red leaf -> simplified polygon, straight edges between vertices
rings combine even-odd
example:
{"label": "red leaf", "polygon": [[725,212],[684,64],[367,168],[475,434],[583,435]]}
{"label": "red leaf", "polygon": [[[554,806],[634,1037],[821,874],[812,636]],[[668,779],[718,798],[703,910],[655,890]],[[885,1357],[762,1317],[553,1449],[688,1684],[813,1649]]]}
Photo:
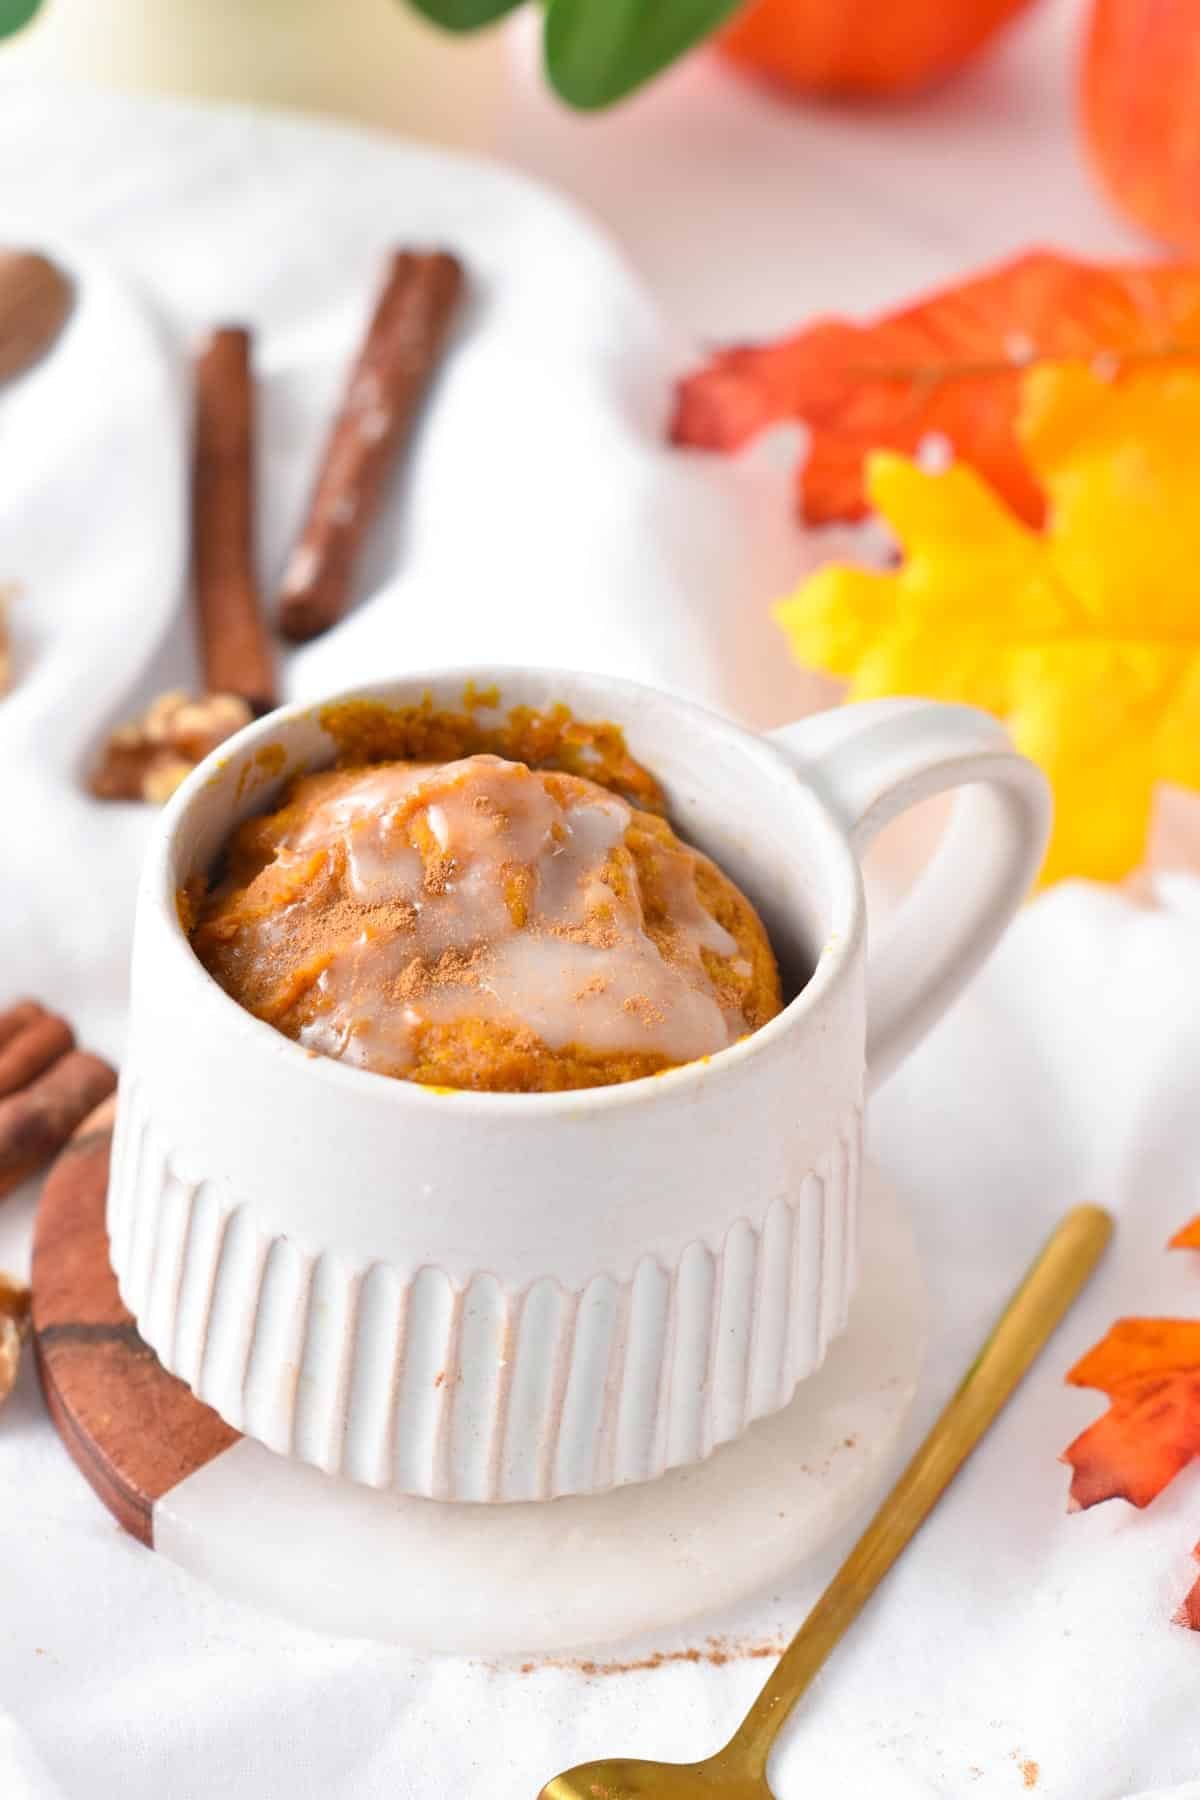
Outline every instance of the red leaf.
{"label": "red leaf", "polygon": [[1180,1229],[1169,1241],[1169,1248],[1175,1248],[1200,1250],[1200,1214],[1187,1225]]}
{"label": "red leaf", "polygon": [[[1200,1631],[1200,1579],[1199,1577],[1184,1599],[1173,1621],[1195,1631]],[[1200,1561],[1200,1543],[1192,1554]]]}
{"label": "red leaf", "polygon": [[1020,377],[1032,361],[1080,358],[1119,368],[1124,361],[1162,355],[1200,356],[1200,268],[1166,264],[1103,267],[1042,251],[1030,253],[864,325],[827,317],[772,345],[729,347],[679,384],[671,436],[676,444],[723,451],[737,450],[773,423],[800,421],[810,429],[809,454],[799,473],[799,508],[808,524],[859,518],[867,511],[862,475],[864,456],[873,448],[890,447],[912,455],[932,433],[947,439],[958,456],[973,463],[1022,518],[1040,523],[1044,505],[1013,436]]}
{"label": "red leaf", "polygon": [[1072,1506],[1085,1509],[1115,1496],[1146,1507],[1200,1450],[1200,1320],[1118,1320],[1106,1337],[1077,1363],[1066,1378],[1073,1385],[1098,1389],[1110,1396],[1110,1409],[1070,1445],[1062,1459],[1075,1468],[1070,1490]]}

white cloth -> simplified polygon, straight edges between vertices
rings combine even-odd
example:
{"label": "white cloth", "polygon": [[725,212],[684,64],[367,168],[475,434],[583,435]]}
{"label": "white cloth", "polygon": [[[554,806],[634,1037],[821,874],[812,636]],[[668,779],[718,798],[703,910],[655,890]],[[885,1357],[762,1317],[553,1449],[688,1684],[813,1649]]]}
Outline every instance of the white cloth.
{"label": "white cloth", "polygon": [[[68,1010],[95,1046],[119,1056],[130,899],[146,815],[84,802],[73,783],[102,723],[188,668],[184,649],[160,646],[181,594],[182,428],[180,334],[217,318],[248,317],[262,328],[264,572],[273,576],[302,502],[321,426],[380,251],[395,238],[437,236],[463,248],[482,287],[421,436],[403,499],[377,538],[362,586],[400,571],[336,632],[290,660],[287,688],[296,694],[438,657],[551,656],[628,668],[772,720],[803,693],[760,609],[812,551],[786,528],[783,474],[672,456],[655,439],[671,352],[650,305],[607,249],[567,207],[503,173],[282,121],[11,90],[0,95],[0,239],[59,240],[83,275],[81,309],[57,358],[0,399],[0,569],[25,585],[16,615],[20,688],[0,708],[0,783],[7,839],[0,875],[0,987],[35,990]],[[873,1144],[912,1207],[931,1284],[935,1336],[910,1442],[929,1420],[1052,1219],[1085,1194],[1116,1207],[1125,1223],[1116,1251],[1046,1358],[808,1698],[772,1766],[778,1795],[1009,1796],[1033,1779],[1046,1800],[1197,1799],[1196,1639],[1168,1622],[1196,1570],[1200,1483],[1189,1471],[1144,1515],[1115,1504],[1069,1518],[1058,1452],[1103,1402],[1062,1387],[1063,1370],[1119,1313],[1196,1311],[1195,1259],[1162,1251],[1167,1233],[1199,1208],[1200,897],[1183,879],[1159,912],[1139,912],[1115,893],[1065,887],[1029,907],[978,985],[877,1101]],[[224,1602],[121,1534],[64,1457],[27,1366],[0,1427],[0,1793],[36,1800],[221,1795],[223,1800],[530,1799],[554,1769],[604,1751],[692,1757],[721,1740],[763,1676],[763,1662],[673,1663],[638,1674],[592,1678],[560,1666],[519,1673],[314,1637]],[[835,1565],[842,1542],[770,1597],[700,1627],[736,1639],[790,1631]],[[0,1211],[0,1266],[24,1258],[33,1192]],[[95,259],[100,255],[142,285],[161,329]]]}

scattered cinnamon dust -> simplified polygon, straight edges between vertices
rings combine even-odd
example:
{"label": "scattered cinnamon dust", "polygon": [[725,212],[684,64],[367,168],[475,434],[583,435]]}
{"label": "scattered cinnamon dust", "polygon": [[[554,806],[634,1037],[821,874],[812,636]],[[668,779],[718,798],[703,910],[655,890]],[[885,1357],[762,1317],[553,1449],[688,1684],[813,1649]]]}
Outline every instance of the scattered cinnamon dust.
{"label": "scattered cinnamon dust", "polygon": [[587,1678],[622,1675],[657,1670],[667,1665],[681,1663],[721,1667],[735,1661],[779,1658],[786,1646],[786,1640],[743,1640],[709,1636],[703,1645],[668,1651],[655,1651],[627,1660],[599,1660],[564,1657],[551,1657],[527,1661],[519,1665],[519,1674],[528,1675],[546,1669],[554,1669],[578,1673]]}
{"label": "scattered cinnamon dust", "polygon": [[597,913],[581,924],[573,925],[555,923],[545,928],[549,935],[565,942],[588,945],[600,949],[614,949],[619,941],[619,935],[611,919]]}
{"label": "scattered cinnamon dust", "polygon": [[647,995],[636,994],[627,997],[622,1003],[622,1010],[628,1013],[649,1028],[662,1023],[666,1016],[661,1007],[657,1006]]}
{"label": "scattered cinnamon dust", "polygon": [[592,976],[577,989],[574,998],[579,1001],[592,997],[597,997],[605,992],[610,985],[610,978],[597,974]]}
{"label": "scattered cinnamon dust", "polygon": [[390,985],[389,996],[398,1001],[413,1002],[440,988],[454,987],[477,988],[481,985],[481,976],[489,960],[488,946],[480,945],[468,951],[454,947],[445,949],[435,960],[414,956]]}

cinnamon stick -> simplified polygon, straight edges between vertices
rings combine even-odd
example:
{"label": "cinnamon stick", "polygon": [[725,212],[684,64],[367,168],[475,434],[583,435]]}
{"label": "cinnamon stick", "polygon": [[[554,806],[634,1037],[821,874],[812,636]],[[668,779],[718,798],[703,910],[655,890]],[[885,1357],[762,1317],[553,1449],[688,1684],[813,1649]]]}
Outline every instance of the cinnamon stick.
{"label": "cinnamon stick", "polygon": [[47,352],[58,337],[74,304],[74,284],[61,268],[37,252],[0,249],[0,383],[25,372]]}
{"label": "cinnamon stick", "polygon": [[45,1009],[36,1001],[29,998],[14,1003],[8,1008],[0,1011],[0,1048],[6,1044],[31,1023],[43,1015]]}
{"label": "cinnamon stick", "polygon": [[464,270],[450,253],[395,252],[328,439],[304,528],[289,560],[282,583],[279,622],[282,633],[294,642],[310,639],[334,624],[346,607],[355,562],[378,507],[386,476],[409,436],[420,400],[435,370],[462,291]]}
{"label": "cinnamon stick", "polygon": [[251,332],[238,326],[213,329],[194,359],[194,432],[192,508],[194,600],[206,693],[239,695],[257,714],[269,710],[276,704],[274,659],[262,616],[254,568],[253,497],[254,394]]}
{"label": "cinnamon stick", "polygon": [[6,1194],[51,1159],[64,1146],[79,1123],[116,1088],[116,1072],[100,1057],[74,1049],[59,1059],[31,1085],[0,1101],[0,1197]]}
{"label": "cinnamon stick", "polygon": [[39,1008],[31,1019],[0,1047],[0,1098],[4,1098],[29,1084],[54,1062],[74,1047],[74,1033],[64,1019]]}
{"label": "cinnamon stick", "polygon": [[261,613],[254,569],[253,494],[254,397],[251,334],[242,327],[213,329],[195,356],[192,492],[192,588],[205,691],[195,700],[177,689],[158,695],[141,715],[112,730],[86,783],[97,799],[164,803],[204,756],[276,702],[274,656]]}

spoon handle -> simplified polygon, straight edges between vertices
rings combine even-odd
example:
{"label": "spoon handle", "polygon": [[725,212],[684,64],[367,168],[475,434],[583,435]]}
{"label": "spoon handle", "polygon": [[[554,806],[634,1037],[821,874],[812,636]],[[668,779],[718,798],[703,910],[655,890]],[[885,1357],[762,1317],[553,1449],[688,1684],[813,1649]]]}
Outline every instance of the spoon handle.
{"label": "spoon handle", "polygon": [[791,1642],[721,1759],[748,1775],[763,1775],[771,1745],[791,1710],[996,1417],[1089,1278],[1113,1231],[1112,1217],[1100,1207],[1084,1205],[1068,1211],[1038,1255],[948,1404],[860,1539]]}

